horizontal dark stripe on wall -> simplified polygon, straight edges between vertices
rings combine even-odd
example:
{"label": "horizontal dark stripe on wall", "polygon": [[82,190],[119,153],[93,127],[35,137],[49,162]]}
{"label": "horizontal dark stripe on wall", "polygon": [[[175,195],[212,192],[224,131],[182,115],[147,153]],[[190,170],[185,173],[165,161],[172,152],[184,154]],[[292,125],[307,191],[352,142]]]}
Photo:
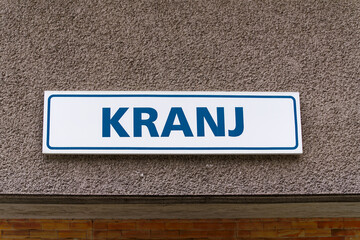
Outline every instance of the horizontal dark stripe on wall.
{"label": "horizontal dark stripe on wall", "polygon": [[316,195],[259,195],[247,196],[225,195],[212,196],[208,195],[202,195],[192,196],[188,195],[184,196],[177,195],[151,196],[147,196],[135,195],[137,196],[123,195],[114,196],[108,195],[34,195],[12,194],[0,194],[0,203],[10,203],[35,204],[39,203],[44,204],[120,204],[184,204],[188,203],[191,204],[211,204],[209,203],[218,204],[231,204],[272,203],[298,203],[321,202],[360,202],[360,194]]}

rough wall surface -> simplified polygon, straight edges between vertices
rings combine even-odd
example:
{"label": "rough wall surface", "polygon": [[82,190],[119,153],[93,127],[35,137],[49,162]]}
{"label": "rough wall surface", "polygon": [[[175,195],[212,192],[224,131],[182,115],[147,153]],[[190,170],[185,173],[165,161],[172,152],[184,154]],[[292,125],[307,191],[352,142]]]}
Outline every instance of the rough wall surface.
{"label": "rough wall surface", "polygon": [[[150,195],[241,194],[246,195],[269,194],[311,194],[360,193],[360,2],[355,0],[301,1],[121,1],[1,1],[0,58],[0,193],[47,194],[110,194]],[[106,90],[222,91],[300,91],[304,154],[300,156],[132,156],[44,156],[41,152],[44,90]]]}

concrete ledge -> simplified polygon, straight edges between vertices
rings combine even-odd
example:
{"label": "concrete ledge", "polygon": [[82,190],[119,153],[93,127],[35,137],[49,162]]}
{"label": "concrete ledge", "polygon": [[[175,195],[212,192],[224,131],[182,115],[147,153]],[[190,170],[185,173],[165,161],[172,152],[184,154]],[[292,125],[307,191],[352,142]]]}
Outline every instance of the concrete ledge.
{"label": "concrete ledge", "polygon": [[1,218],[13,218],[50,219],[205,219],[228,218],[309,218],[350,217],[360,217],[360,202],[348,202],[328,203],[324,202],[322,203],[283,203],[261,204],[0,204]]}
{"label": "concrete ledge", "polygon": [[4,194],[0,196],[0,203],[33,204],[186,204],[251,204],[256,203],[260,204],[275,203],[305,203],[328,202],[360,202],[360,194],[344,195],[264,195],[244,196],[226,195],[216,196],[212,195],[188,196],[142,196],[138,195],[134,196],[122,196],[100,195],[28,195]]}

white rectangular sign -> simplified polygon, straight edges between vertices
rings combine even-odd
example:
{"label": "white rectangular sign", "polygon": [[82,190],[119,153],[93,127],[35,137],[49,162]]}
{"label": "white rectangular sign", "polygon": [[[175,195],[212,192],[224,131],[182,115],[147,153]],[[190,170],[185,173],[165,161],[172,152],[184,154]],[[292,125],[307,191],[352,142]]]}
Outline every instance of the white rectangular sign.
{"label": "white rectangular sign", "polygon": [[240,92],[91,92],[45,91],[44,107],[43,153],[56,154],[302,154],[302,149],[299,98],[299,93]]}

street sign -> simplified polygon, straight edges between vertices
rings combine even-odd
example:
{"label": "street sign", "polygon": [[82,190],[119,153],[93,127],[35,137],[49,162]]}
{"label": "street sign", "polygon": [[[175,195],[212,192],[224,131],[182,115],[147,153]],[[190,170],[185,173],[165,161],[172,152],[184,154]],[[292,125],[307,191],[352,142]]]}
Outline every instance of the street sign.
{"label": "street sign", "polygon": [[50,154],[302,154],[302,149],[299,98],[299,93],[251,92],[97,92],[45,91],[44,99],[43,153]]}

